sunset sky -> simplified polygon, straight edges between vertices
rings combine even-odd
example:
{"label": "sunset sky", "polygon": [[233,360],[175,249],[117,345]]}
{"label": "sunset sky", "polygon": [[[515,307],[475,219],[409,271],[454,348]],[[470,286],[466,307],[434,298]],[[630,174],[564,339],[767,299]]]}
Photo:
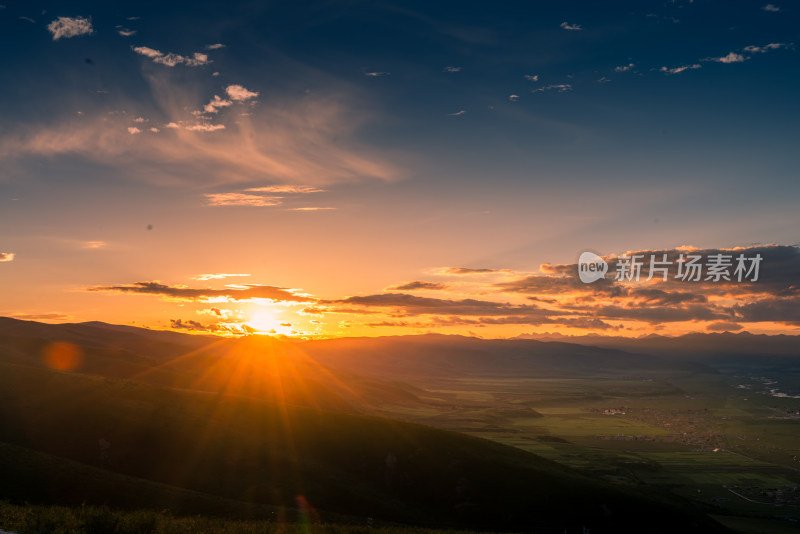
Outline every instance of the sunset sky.
{"label": "sunset sky", "polygon": [[[252,2],[174,3],[92,2],[61,4],[6,1],[0,10],[3,82],[0,94],[0,315],[54,322],[98,321],[215,334],[257,332],[304,336],[396,335],[434,331],[497,338],[533,333],[640,335],[744,330],[756,333],[800,333],[800,190],[799,7],[794,2],[631,1],[627,2]],[[762,255],[761,278],[754,282],[579,282],[575,262],[586,249],[612,259],[631,250],[677,257],[681,252]]]}

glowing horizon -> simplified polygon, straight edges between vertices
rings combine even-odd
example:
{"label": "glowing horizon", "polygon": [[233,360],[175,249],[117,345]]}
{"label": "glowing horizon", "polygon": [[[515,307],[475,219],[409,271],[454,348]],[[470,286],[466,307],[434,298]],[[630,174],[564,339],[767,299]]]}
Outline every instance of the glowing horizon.
{"label": "glowing horizon", "polygon": [[[253,6],[235,2],[185,13],[179,6],[140,6],[126,15],[113,6],[87,3],[68,13],[42,13],[20,4],[0,10],[6,48],[22,51],[7,58],[7,70],[19,76],[0,91],[5,126],[0,136],[0,316],[56,322],[101,321],[194,333],[304,337],[380,336],[434,332],[498,338],[541,333],[638,336],[723,331],[800,335],[800,256],[796,237],[798,181],[795,14],[791,9],[730,8],[679,1],[624,9],[579,2],[566,6],[473,7],[320,4]],[[575,263],[583,250],[614,258],[628,251],[677,253],[688,250],[764,252],[762,279],[751,284],[659,283],[578,283]]]}

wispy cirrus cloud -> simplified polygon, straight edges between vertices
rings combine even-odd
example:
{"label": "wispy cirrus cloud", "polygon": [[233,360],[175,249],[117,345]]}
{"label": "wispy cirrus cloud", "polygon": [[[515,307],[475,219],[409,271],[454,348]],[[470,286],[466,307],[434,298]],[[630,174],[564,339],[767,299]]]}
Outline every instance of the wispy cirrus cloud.
{"label": "wispy cirrus cloud", "polygon": [[567,83],[561,84],[552,84],[541,87],[533,90],[532,92],[536,93],[538,92],[555,91],[560,93],[565,92],[572,91],[573,88],[571,84]]}
{"label": "wispy cirrus cloud", "polygon": [[77,17],[59,17],[50,22],[47,28],[52,36],[53,40],[58,40],[64,38],[71,38],[79,36],[93,34],[93,30],[91,18]]}
{"label": "wispy cirrus cloud", "polygon": [[306,185],[299,185],[284,184],[280,185],[275,185],[249,188],[244,191],[255,192],[279,193],[288,194],[307,194],[311,193],[324,192],[325,190],[314,186]]}
{"label": "wispy cirrus cloud", "polygon": [[671,68],[663,66],[658,71],[671,75],[678,74],[685,71],[690,70],[700,69],[702,66],[696,63],[694,64],[689,64]]}
{"label": "wispy cirrus cloud", "polygon": [[[263,193],[286,195],[303,195],[326,191],[315,186],[283,184],[277,185],[247,188],[242,192],[237,192],[206,194],[210,206],[249,206],[264,207],[279,206],[283,204],[284,196],[273,196],[263,195]],[[333,207],[309,206],[305,207],[294,207],[289,209],[295,211],[309,211],[330,210],[337,209]]]}
{"label": "wispy cirrus cloud", "polygon": [[446,275],[463,275],[486,274],[505,272],[507,271],[497,269],[485,268],[477,268],[455,267],[446,267],[435,270],[437,274]]}
{"label": "wispy cirrus cloud", "polygon": [[[166,75],[151,71],[147,76],[158,111],[137,112],[149,117],[149,130],[120,114],[66,115],[61,119],[38,124],[32,121],[14,130],[0,132],[0,160],[4,165],[21,164],[36,157],[79,157],[114,168],[118,176],[169,184],[188,183],[196,184],[251,183],[267,179],[272,183],[320,185],[365,179],[392,180],[400,175],[398,167],[389,161],[389,150],[372,148],[357,140],[355,135],[362,125],[374,119],[374,115],[363,112],[351,95],[332,93],[325,97],[305,96],[301,99],[279,98],[244,115],[208,114],[219,118],[213,122],[190,112],[204,109],[194,91],[184,91]],[[233,85],[226,89],[225,99],[240,105],[254,103],[256,91],[243,85]],[[130,107],[132,103],[120,101],[120,107]],[[308,184],[309,177],[313,177],[315,184]]]}
{"label": "wispy cirrus cloud", "polygon": [[215,124],[207,122],[199,122],[189,123],[182,121],[177,122],[172,122],[168,123],[163,127],[177,130],[181,129],[196,132],[212,132],[226,129],[225,124]]}
{"label": "wispy cirrus cloud", "polygon": [[[762,54],[772,50],[777,50],[783,48],[789,48],[793,45],[790,43],[769,43],[763,46],[750,45],[745,47],[739,51],[732,51],[723,56],[717,57],[707,57],[700,60],[702,62],[716,62],[726,64],[741,63],[750,59],[750,56],[744,54]],[[677,69],[667,69],[663,66],[660,71],[674,74],[686,69],[686,67],[680,67]],[[699,65],[692,65],[687,68],[699,68]]]}
{"label": "wispy cirrus cloud", "polygon": [[273,197],[240,193],[211,193],[204,195],[207,197],[209,206],[235,206],[264,207],[277,206],[282,204],[282,197]]}
{"label": "wispy cirrus cloud", "polygon": [[565,21],[560,24],[560,28],[564,29],[565,30],[575,31],[579,31],[583,30],[582,26],[578,24],[569,24],[569,23]]}
{"label": "wispy cirrus cloud", "polygon": [[207,54],[196,52],[189,56],[185,56],[169,52],[165,54],[159,50],[144,46],[137,47],[131,49],[138,54],[149,58],[155,63],[161,64],[171,68],[182,64],[191,67],[195,67],[207,65],[211,62]]}
{"label": "wispy cirrus cloud", "polygon": [[233,277],[248,277],[252,275],[248,273],[209,273],[207,274],[202,274],[193,278],[196,280],[204,281],[218,279],[223,279]]}
{"label": "wispy cirrus cloud", "polygon": [[207,50],[216,50],[224,48],[226,48],[226,45],[221,43],[213,43],[215,44],[210,44],[203,47]]}
{"label": "wispy cirrus cloud", "polygon": [[460,72],[463,68],[459,66],[446,66],[443,70],[443,72],[452,73]]}
{"label": "wispy cirrus cloud", "polygon": [[771,50],[785,49],[794,46],[790,43],[768,43],[768,44],[761,46],[750,45],[745,47],[743,50],[749,53],[765,53]]}

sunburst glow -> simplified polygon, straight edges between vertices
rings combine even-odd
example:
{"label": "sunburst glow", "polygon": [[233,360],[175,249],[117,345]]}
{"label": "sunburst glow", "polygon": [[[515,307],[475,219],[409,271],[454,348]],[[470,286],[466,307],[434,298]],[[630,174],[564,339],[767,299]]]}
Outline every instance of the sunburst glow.
{"label": "sunburst glow", "polygon": [[280,326],[280,321],[271,310],[265,309],[260,309],[252,313],[250,320],[246,323],[260,333],[278,333],[283,327]]}

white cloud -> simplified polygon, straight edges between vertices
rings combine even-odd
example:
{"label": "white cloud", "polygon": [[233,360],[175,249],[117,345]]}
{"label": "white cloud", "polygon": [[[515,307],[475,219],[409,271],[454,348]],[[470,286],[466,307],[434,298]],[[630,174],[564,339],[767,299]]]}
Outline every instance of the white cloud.
{"label": "white cloud", "polygon": [[224,99],[215,94],[211,101],[203,107],[205,113],[216,113],[222,108],[230,106],[234,103],[230,100]]}
{"label": "white cloud", "polygon": [[377,72],[368,72],[364,73],[365,76],[372,77],[379,77],[388,76],[391,74],[388,72],[379,72],[375,71]]}
{"label": "white cloud", "polygon": [[216,43],[214,44],[210,44],[203,47],[207,50],[214,50],[221,49],[226,47],[227,46],[221,43]]}
{"label": "white cloud", "polygon": [[143,47],[134,47],[133,50],[137,53],[145,56],[151,58],[155,58],[163,56],[163,53],[157,50],[147,47],[141,46]]}
{"label": "white cloud", "polygon": [[574,31],[580,31],[583,29],[581,25],[575,24],[570,24],[565,21],[566,22],[562,22],[560,26],[562,29]]}
{"label": "white cloud", "polygon": [[519,100],[519,95],[514,94],[510,94],[508,98],[510,102],[511,101],[514,102]]}
{"label": "white cloud", "polygon": [[19,19],[22,20],[32,23],[36,23],[35,19],[25,16],[20,16]]}
{"label": "white cloud", "polygon": [[278,185],[250,188],[245,191],[254,192],[286,193],[289,194],[304,194],[320,192],[324,192],[325,190],[314,186],[304,185],[290,185]]}
{"label": "white cloud", "polygon": [[199,66],[206,65],[211,62],[208,58],[208,55],[197,52],[195,52],[192,58],[184,58],[185,63],[189,66]]}
{"label": "white cloud", "polygon": [[708,58],[707,60],[728,64],[733,63],[743,62],[747,60],[747,58],[740,54],[735,53],[731,52],[724,56],[716,58]]}
{"label": "white cloud", "polygon": [[[213,124],[206,122],[200,122],[192,124],[186,124],[182,121],[177,122],[170,122],[164,125],[164,127],[169,129],[193,131],[204,132],[209,132],[226,129],[226,126],[222,124]],[[195,114],[202,114],[202,112],[195,112]]]}
{"label": "white cloud", "polygon": [[235,101],[246,101],[253,98],[257,97],[260,93],[247,90],[247,89],[240,85],[234,85],[226,86],[226,92],[231,99]]}
{"label": "white cloud", "polygon": [[565,92],[573,90],[571,84],[552,84],[536,89],[532,92],[543,92],[552,90],[556,90],[558,92]]}
{"label": "white cloud", "polygon": [[263,207],[280,205],[282,202],[279,197],[269,197],[239,193],[221,193],[217,194],[206,194],[208,201],[208,205],[213,206],[242,206]]}
{"label": "white cloud", "polygon": [[93,31],[91,20],[83,17],[59,17],[48,24],[48,29],[52,35],[54,40],[58,40],[62,38],[70,38],[78,36],[91,34]]}
{"label": "white cloud", "polygon": [[523,76],[526,80],[534,82],[538,82],[539,78],[539,75],[531,75],[527,74]]}
{"label": "white cloud", "polygon": [[212,76],[215,77],[219,76],[220,74],[220,73],[215,71],[215,72],[212,73]]}
{"label": "white cloud", "polygon": [[462,67],[452,66],[446,66],[443,70],[444,72],[453,73],[458,72],[462,70]]}
{"label": "white cloud", "polygon": [[136,117],[133,122],[138,123],[142,123],[147,121],[148,120],[140,116],[138,117]]}
{"label": "white cloud", "polygon": [[133,30],[126,28],[121,28],[117,30],[117,32],[120,36],[127,37],[133,36],[137,34],[137,30]]}
{"label": "white cloud", "polygon": [[690,65],[686,65],[673,68],[669,68],[663,66],[658,70],[667,74],[677,74],[689,70],[700,69],[702,65],[698,64],[694,64]]}
{"label": "white cloud", "polygon": [[139,128],[135,127],[128,127],[127,129],[129,133],[133,135],[141,133],[141,131]]}
{"label": "white cloud", "polygon": [[158,50],[143,46],[141,47],[133,47],[133,50],[137,53],[152,59],[153,62],[165,65],[169,67],[173,67],[180,64],[184,64],[188,66],[201,66],[209,64],[211,62],[206,54],[195,52],[192,57],[179,55],[172,52],[165,54]]}
{"label": "white cloud", "polygon": [[210,274],[202,274],[193,278],[196,280],[205,281],[215,279],[224,279],[230,277],[248,277],[252,275],[248,273],[246,274],[220,273],[212,273]]}
{"label": "white cloud", "polygon": [[191,131],[209,132],[221,130],[226,129],[225,125],[221,124],[197,123],[197,124],[186,126],[184,126],[184,129]]}
{"label": "white cloud", "polygon": [[15,253],[0,252],[0,262],[9,262],[13,261],[15,257]]}
{"label": "white cloud", "polygon": [[448,114],[450,116],[458,116],[462,115],[466,113],[466,110],[460,110],[456,112]]}
{"label": "white cloud", "polygon": [[173,67],[184,62],[186,58],[183,56],[171,52],[164,55],[153,58],[154,63],[159,63],[165,65],[169,67]]}
{"label": "white cloud", "polygon": [[152,127],[148,130],[153,133],[158,133],[160,131],[159,128],[153,127]]}
{"label": "white cloud", "polygon": [[607,83],[611,82],[611,80],[605,76],[604,76],[597,80],[599,84],[600,83]]}
{"label": "white cloud", "polygon": [[205,113],[217,113],[220,109],[231,106],[236,102],[244,102],[253,99],[260,94],[257,92],[251,91],[240,85],[234,85],[226,86],[226,93],[230,99],[226,99],[222,98],[218,95],[214,95],[210,102],[204,106],[203,111],[194,111],[193,114],[198,115],[202,115]]}
{"label": "white cloud", "polygon": [[784,43],[770,43],[761,47],[752,45],[744,47],[744,51],[751,53],[764,53],[770,50],[775,50],[783,48],[787,48],[791,45]]}
{"label": "white cloud", "polygon": [[770,3],[760,8],[763,10],[769,12],[777,12],[781,11],[781,8]]}
{"label": "white cloud", "polygon": [[630,70],[635,67],[635,63],[629,63],[628,65],[624,65],[615,67],[614,71],[617,72],[626,72]]}

